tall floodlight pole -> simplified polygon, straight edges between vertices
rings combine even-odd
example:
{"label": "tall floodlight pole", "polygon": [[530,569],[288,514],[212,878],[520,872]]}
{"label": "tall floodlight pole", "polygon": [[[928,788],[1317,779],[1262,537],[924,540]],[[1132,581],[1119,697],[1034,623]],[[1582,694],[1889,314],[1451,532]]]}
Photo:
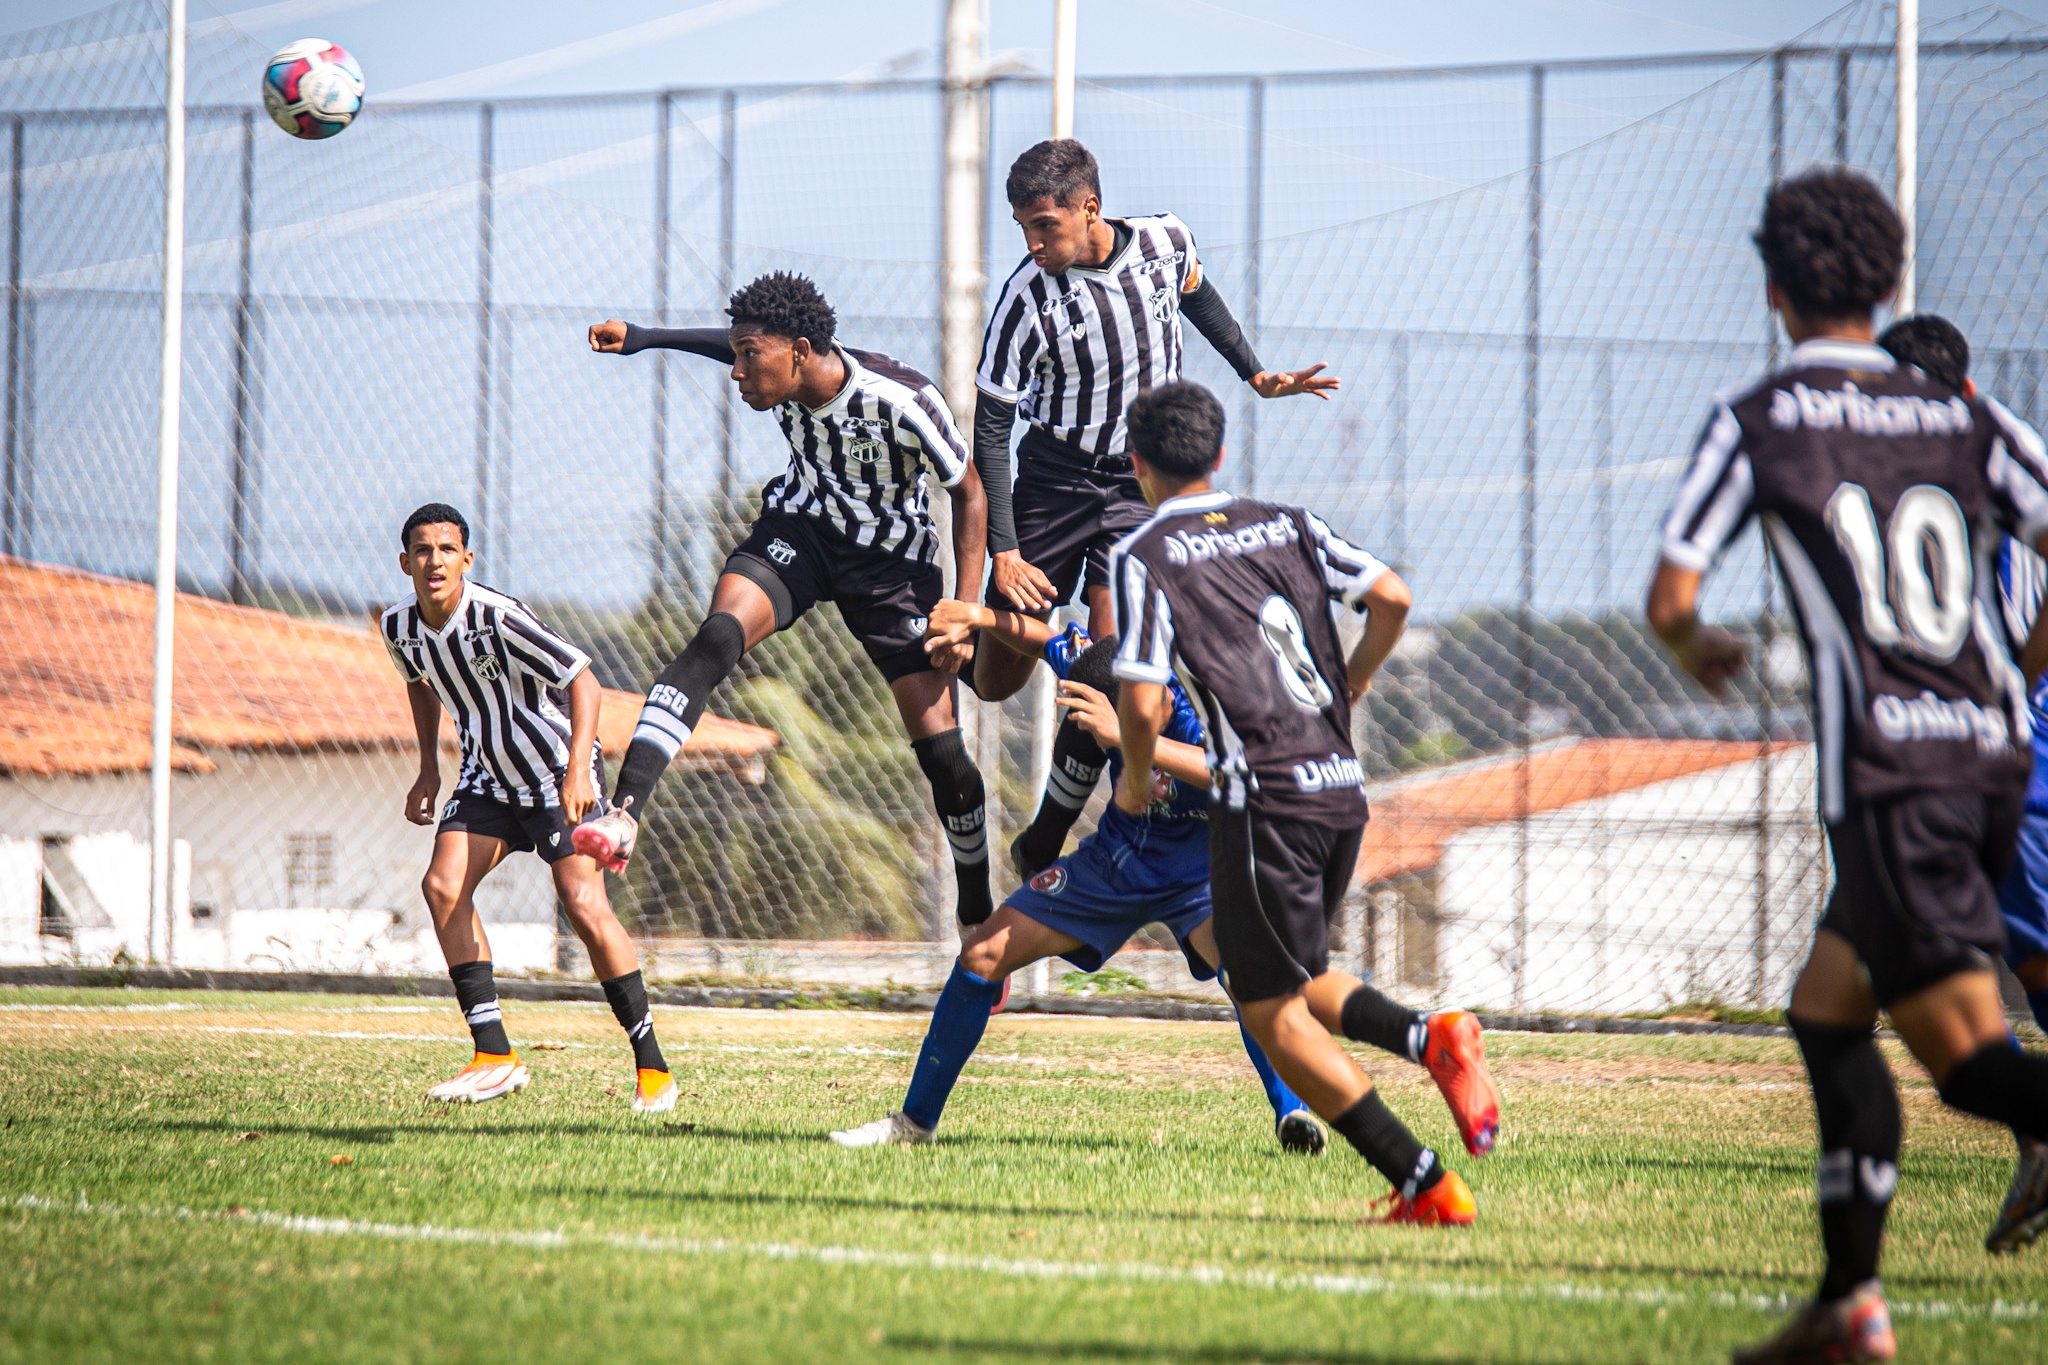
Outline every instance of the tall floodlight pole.
{"label": "tall floodlight pole", "polygon": [[170,957],[172,920],[171,758],[175,606],[177,585],[178,462],[181,406],[183,247],[185,175],[186,0],[169,0],[165,113],[163,260],[157,549],[156,562],[151,757],[151,899],[148,952],[152,962]]}
{"label": "tall floodlight pole", "polygon": [[1904,259],[1894,307],[1895,316],[1908,316],[1917,309],[1917,192],[1919,37],[1918,0],[1898,0],[1896,50],[1896,151],[1897,173],[1895,203],[1904,231]]}
{"label": "tall floodlight pole", "polygon": [[[941,276],[940,382],[948,403],[963,429],[971,433],[976,401],[975,373],[978,361],[984,290],[984,220],[988,157],[985,0],[947,0],[944,39],[944,111]],[[995,830],[1000,806],[998,706],[984,706],[963,688],[959,693],[963,741],[989,781],[989,828]],[[952,563],[950,502],[942,497],[934,500],[942,567]],[[942,924],[935,927],[935,937],[944,937]]]}

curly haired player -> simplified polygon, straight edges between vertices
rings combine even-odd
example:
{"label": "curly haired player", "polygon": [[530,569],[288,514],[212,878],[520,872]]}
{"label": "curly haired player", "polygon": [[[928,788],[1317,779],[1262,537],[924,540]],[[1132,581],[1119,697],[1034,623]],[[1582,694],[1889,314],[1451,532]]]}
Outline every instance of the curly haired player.
{"label": "curly haired player", "polygon": [[[1771,1339],[1734,1355],[1739,1365],[1890,1360],[1897,1348],[1877,1276],[1885,1219],[1897,1180],[1902,1118],[1894,1079],[1875,1043],[1874,1024],[1882,1009],[1950,1107],[2005,1125],[2036,1141],[2048,1136],[2048,1058],[2020,1051],[2009,1031],[1990,957],[2007,945],[1996,892],[2011,861],[2023,810],[2029,721],[2025,682],[1975,603],[2001,534],[2048,548],[2048,465],[2039,436],[2004,412],[1897,362],[1874,342],[1873,310],[1895,290],[1903,260],[1903,226],[1880,190],[1863,175],[1829,168],[1782,181],[1769,192],[1757,236],[1768,300],[1795,345],[1787,367],[1731,394],[1714,406],[1663,529],[1662,558],[1649,592],[1647,619],[1689,674],[1718,695],[1747,660],[1740,638],[1700,622],[1695,604],[1705,575],[1743,525],[1758,519],[1794,602],[1810,665],[1821,813],[1833,853],[1837,879],[1786,1013],[1812,1085],[1819,1130],[1818,1194],[1826,1267],[1816,1298]],[[2023,654],[2034,660],[2048,644],[2048,623],[2036,622]]]}
{"label": "curly haired player", "polygon": [[791,450],[788,470],[763,489],[761,514],[725,563],[704,621],[681,655],[665,667],[651,688],[613,793],[612,809],[577,827],[576,847],[617,871],[631,856],[641,814],[658,780],[699,719],[710,694],[749,650],[818,604],[830,600],[890,687],[953,851],[960,920],[978,924],[991,914],[983,779],[966,753],[956,715],[955,676],[972,658],[971,646],[929,655],[922,646],[926,620],[943,594],[936,529],[927,507],[926,476],[934,476],[951,497],[958,592],[977,592],[983,570],[986,514],[979,477],[944,401],[929,379],[893,358],[840,344],[833,310],[810,279],[779,272],[761,276],[731,296],[729,329],[649,329],[613,320],[589,328],[594,351],[629,355],[650,347],[684,350],[728,364],[742,400],[755,411],[775,411]]}

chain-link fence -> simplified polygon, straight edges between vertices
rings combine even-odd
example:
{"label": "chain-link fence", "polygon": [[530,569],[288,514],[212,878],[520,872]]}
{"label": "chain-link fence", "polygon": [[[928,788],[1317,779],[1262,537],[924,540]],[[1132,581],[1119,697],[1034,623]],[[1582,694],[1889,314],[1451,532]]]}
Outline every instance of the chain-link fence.
{"label": "chain-link fence", "polygon": [[[1683,684],[1643,631],[1638,604],[1655,557],[1655,524],[1710,395],[1779,356],[1747,234],[1772,176],[1830,161],[1893,178],[1892,11],[1861,3],[1780,51],[1424,71],[1084,82],[1075,127],[1101,159],[1110,212],[1177,211],[1269,367],[1326,361],[1346,384],[1336,403],[1256,401],[1197,340],[1189,373],[1232,395],[1231,483],[1309,505],[1396,564],[1418,596],[1409,636],[1358,721],[1375,804],[1344,951],[1405,994],[1506,1007],[1625,1010],[1780,1001],[1825,889],[1797,649],[1752,539],[1717,576],[1709,608],[1755,633],[1759,666],[1724,705]],[[175,956],[202,965],[434,966],[416,886],[428,839],[398,815],[414,766],[409,721],[366,618],[408,589],[394,562],[404,513],[433,497],[468,509],[483,581],[519,595],[595,653],[606,685],[636,693],[687,638],[784,447],[774,423],[740,409],[719,367],[683,355],[593,356],[583,329],[603,317],[706,326],[733,286],[770,267],[810,273],[839,309],[842,336],[937,373],[942,91],[929,81],[408,105],[370,102],[344,136],[308,145],[277,134],[254,100],[265,49],[218,19],[193,29],[180,576],[196,600],[181,612],[174,828],[182,851]],[[0,185],[5,191],[5,617],[16,646],[0,836],[0,955],[89,957],[133,945],[135,857],[146,875],[146,751],[113,741],[147,725],[148,639],[123,588],[59,568],[145,581],[153,566],[162,9],[138,0],[0,43]],[[943,941],[952,931],[944,849],[889,697],[829,608],[756,651],[711,704],[736,727],[668,777],[617,905],[675,969],[787,969],[790,940]],[[1971,332],[1981,384],[2030,418],[2043,416],[2038,188],[2048,144],[2048,36],[1988,9],[1923,37],[1920,300]],[[1046,84],[1004,77],[988,86],[990,289],[1021,253],[1001,195],[1002,169],[1048,125]],[[506,965],[554,961],[553,904],[537,868],[506,870],[480,895]],[[1031,718],[1017,701],[1003,711],[997,851],[1030,812]],[[887,975],[921,976],[881,946]]]}

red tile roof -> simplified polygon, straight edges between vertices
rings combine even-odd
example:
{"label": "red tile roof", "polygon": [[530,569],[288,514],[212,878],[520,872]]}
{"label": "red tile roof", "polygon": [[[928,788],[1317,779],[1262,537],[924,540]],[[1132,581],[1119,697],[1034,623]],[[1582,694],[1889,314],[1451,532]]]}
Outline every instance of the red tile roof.
{"label": "red tile roof", "polygon": [[[1523,812],[1541,813],[1758,758],[1765,747],[1753,742],[1646,739],[1586,739],[1515,756],[1460,765],[1444,772],[1417,776],[1375,790],[1356,879],[1361,884],[1376,883],[1434,868],[1448,839],[1471,828],[1514,820]],[[1798,746],[1782,743],[1770,746],[1773,752]]]}
{"label": "red tile roof", "polygon": [[[383,647],[370,631],[307,620],[180,593],[177,602],[172,763],[181,771],[211,772],[215,749],[300,750],[409,749],[415,742],[405,691]],[[0,556],[0,773],[81,775],[144,770],[149,766],[154,597],[148,585]],[[758,780],[763,759],[780,744],[775,731],[706,715],[677,761],[689,766],[727,768]],[[608,756],[623,754],[642,703],[639,694],[605,690],[599,735]],[[444,722],[443,743],[453,743],[453,727]]]}

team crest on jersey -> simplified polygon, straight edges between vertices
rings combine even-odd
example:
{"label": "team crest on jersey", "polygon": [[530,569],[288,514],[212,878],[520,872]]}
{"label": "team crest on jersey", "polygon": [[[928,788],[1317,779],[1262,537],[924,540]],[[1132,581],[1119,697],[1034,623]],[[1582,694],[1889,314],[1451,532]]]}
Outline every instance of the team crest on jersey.
{"label": "team crest on jersey", "polygon": [[1172,287],[1162,285],[1153,291],[1148,299],[1147,306],[1148,313],[1157,321],[1164,322],[1171,318],[1174,307],[1174,291]]}
{"label": "team crest on jersey", "polygon": [[910,618],[908,623],[910,631],[916,636],[921,637],[925,634],[928,626],[928,618],[923,616]]}
{"label": "team crest on jersey", "polygon": [[1046,869],[1033,878],[1029,884],[1033,890],[1047,896],[1056,896],[1062,893],[1067,884],[1067,874],[1064,867],[1056,865]]}
{"label": "team crest on jersey", "polygon": [[470,668],[483,681],[496,681],[500,676],[500,668],[495,656],[483,651],[470,660]]}
{"label": "team crest on jersey", "polygon": [[871,418],[844,417],[839,419],[838,426],[846,441],[846,452],[849,459],[864,464],[873,462],[882,456],[886,448],[887,426],[883,419]]}
{"label": "team crest on jersey", "polygon": [[767,554],[777,564],[786,566],[792,563],[797,553],[795,548],[780,538],[776,538],[767,545]]}

